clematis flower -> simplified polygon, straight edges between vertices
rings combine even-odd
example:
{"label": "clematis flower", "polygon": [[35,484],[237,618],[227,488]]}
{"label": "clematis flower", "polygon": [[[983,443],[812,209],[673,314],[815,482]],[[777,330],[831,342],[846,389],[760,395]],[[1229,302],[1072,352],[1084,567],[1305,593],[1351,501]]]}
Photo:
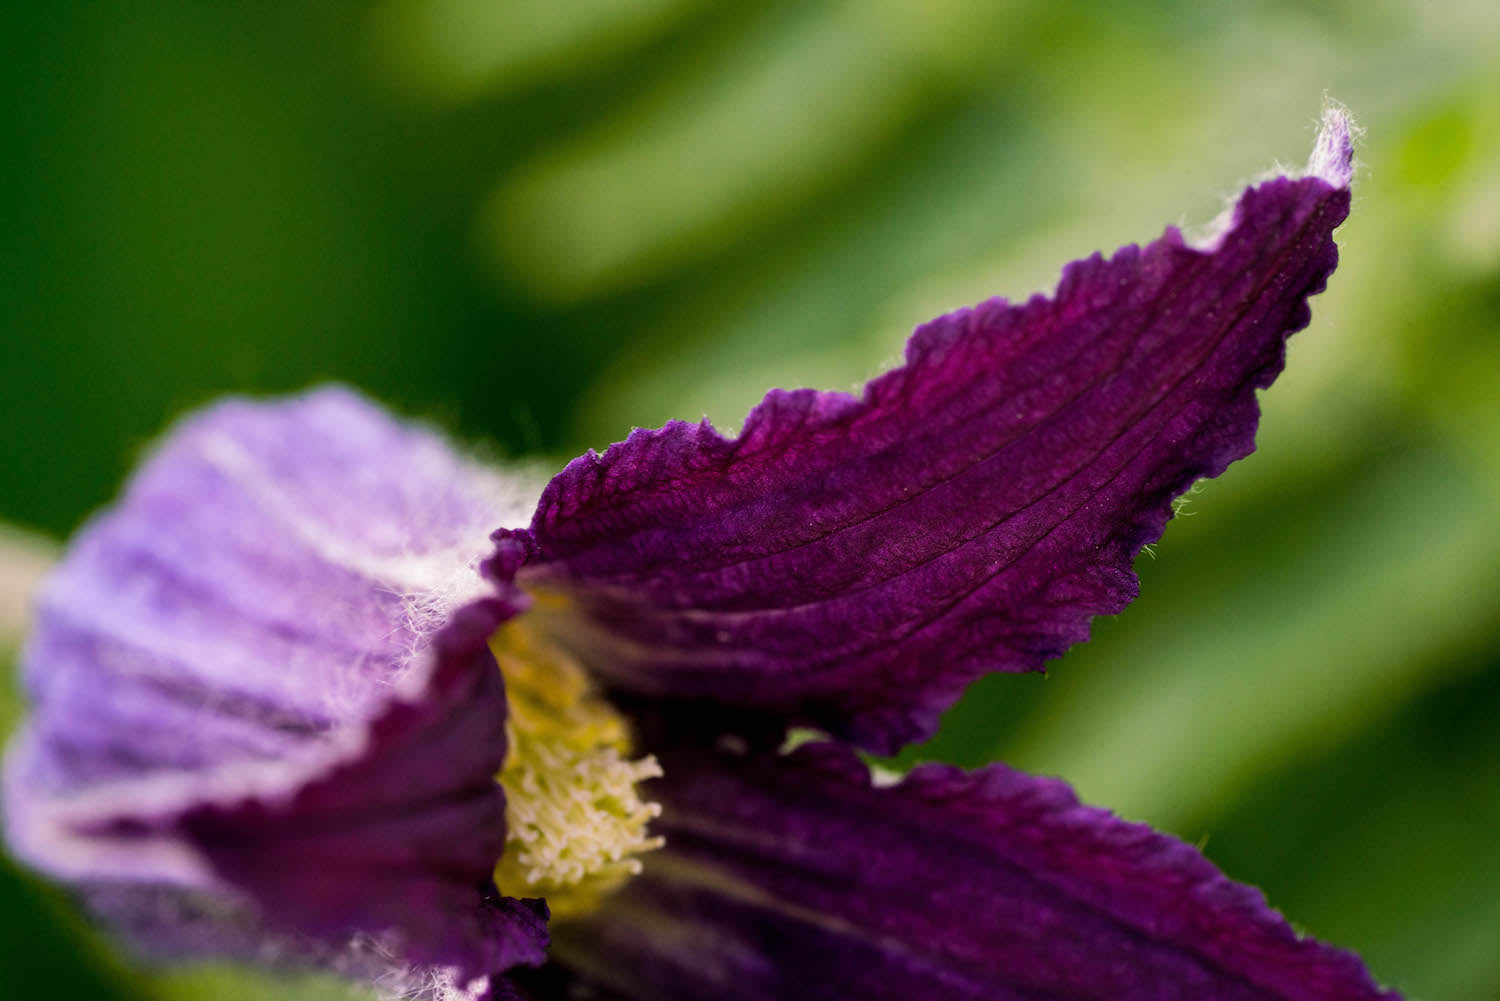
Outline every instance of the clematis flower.
{"label": "clematis flower", "polygon": [[1078,802],[1065,784],[995,765],[972,772],[926,764],[899,778],[873,774],[858,752],[888,753],[933,733],[940,713],[981,673],[1036,671],[1136,596],[1132,557],[1162,533],[1176,495],[1252,450],[1258,403],[1337,260],[1331,233],[1348,213],[1352,147],[1346,117],[1329,111],[1308,170],[1249,187],[1212,238],[1193,246],[1178,233],[1067,265],[1054,295],[966,308],[919,327],[901,365],[859,395],[773,390],[734,438],[679,421],[574,459],[537,494],[524,475],[486,468],[342,388],[271,402],[228,400],[187,418],[168,434],[114,505],[83,529],[45,586],[22,665],[34,712],[9,751],[5,777],[6,831],[14,853],[65,883],[122,936],[156,956],[226,955],[270,963],[321,963],[399,994],[508,998],[770,999],[1387,999],[1355,956],[1301,937],[1250,888],[1231,882],[1190,845]]}

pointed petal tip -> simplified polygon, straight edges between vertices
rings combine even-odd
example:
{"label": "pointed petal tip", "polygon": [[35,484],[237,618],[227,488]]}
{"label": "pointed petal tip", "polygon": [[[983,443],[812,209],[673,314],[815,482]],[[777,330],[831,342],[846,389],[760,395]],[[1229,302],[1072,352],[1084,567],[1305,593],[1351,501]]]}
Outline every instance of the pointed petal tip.
{"label": "pointed petal tip", "polygon": [[1329,101],[1323,112],[1319,132],[1307,166],[1306,175],[1321,179],[1336,188],[1349,188],[1353,174],[1354,137],[1358,131],[1347,109],[1338,103]]}
{"label": "pointed petal tip", "polygon": [[1030,671],[1086,638],[1093,616],[1118,613],[1138,594],[1132,561],[1166,527],[1173,497],[1251,452],[1259,412],[1253,391],[1268,386],[1284,365],[1285,338],[1309,323],[1308,297],[1322,290],[1338,259],[1332,233],[1349,212],[1350,125],[1343,111],[1332,108],[1313,163],[1319,177],[1279,174],[1245,191],[1206,239],[1189,244],[1175,227],[1155,242],[1067,264],[1055,293],[1014,304],[998,298],[919,326],[899,367],[869,383],[862,395],[775,389],[748,415],[737,438],[725,438],[708,425],[672,422],[570,463],[545,489],[529,532],[534,554],[519,571],[527,585],[569,597],[536,621],[617,688],[694,707],[715,703],[739,721],[757,712],[822,730],[880,755],[927,736],[964,687],[982,673]]}

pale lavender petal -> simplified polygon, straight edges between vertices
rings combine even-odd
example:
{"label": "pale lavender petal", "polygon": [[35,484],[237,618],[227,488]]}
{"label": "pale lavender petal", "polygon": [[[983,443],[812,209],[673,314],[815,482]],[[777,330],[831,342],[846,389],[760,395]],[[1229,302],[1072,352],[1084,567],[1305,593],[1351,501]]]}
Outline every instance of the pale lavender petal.
{"label": "pale lavender petal", "polygon": [[44,587],[22,665],[34,712],[6,761],[6,821],[9,844],[28,863],[97,894],[137,888],[239,898],[274,926],[338,945],[356,931],[378,937],[404,961],[450,964],[480,975],[518,960],[535,961],[546,938],[540,917],[486,890],[504,840],[504,797],[494,779],[506,752],[504,686],[485,639],[525,602],[508,581],[485,581],[476,570],[489,530],[514,510],[527,491],[457,456],[434,433],[396,422],[347,390],[327,389],[278,403],[229,400],[184,421],[159,446],[116,504],[83,530]]}
{"label": "pale lavender petal", "polygon": [[1054,295],[1016,304],[996,299],[919,327],[908,346],[905,365],[869,383],[861,397],[806,390],[772,392],[748,417],[739,437],[726,440],[709,425],[675,422],[575,460],[547,487],[529,530],[500,535],[500,565],[527,560],[519,580],[552,598],[539,607],[553,633],[619,690],[721,706],[818,728],[881,753],[928,734],[964,685],[986,671],[1031,671],[1086,637],[1092,616],[1119,612],[1138,592],[1131,559],[1164,530],[1174,496],[1253,450],[1257,395],[1283,368],[1286,337],[1309,322],[1308,296],[1321,290],[1338,257],[1331,233],[1349,211],[1347,121],[1334,111],[1306,178],[1279,177],[1244,192],[1226,229],[1207,246],[1189,246],[1174,228],[1155,243],[1069,264]]}
{"label": "pale lavender petal", "polygon": [[895,786],[872,786],[866,766],[840,744],[807,745],[785,758],[694,752],[664,757],[665,776],[651,791],[665,806],[659,826],[669,845],[600,915],[556,928],[553,957],[571,976],[628,1001],[907,1001],[918,998],[975,1001],[1394,1001],[1396,995],[1377,988],[1356,956],[1299,936],[1253,889],[1230,881],[1189,845],[1079,803],[1065,784],[994,766],[969,774],[948,766],[922,766]]}

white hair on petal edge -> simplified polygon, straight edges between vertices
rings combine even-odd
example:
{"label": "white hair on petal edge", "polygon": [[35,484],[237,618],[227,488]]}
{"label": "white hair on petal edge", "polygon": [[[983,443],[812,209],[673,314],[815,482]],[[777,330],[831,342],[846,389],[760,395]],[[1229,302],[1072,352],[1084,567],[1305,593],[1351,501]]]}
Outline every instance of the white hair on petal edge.
{"label": "white hair on petal edge", "polygon": [[1318,177],[1336,188],[1348,187],[1354,172],[1354,140],[1363,133],[1355,124],[1347,108],[1330,98],[1326,97],[1318,135],[1303,176]]}
{"label": "white hair on petal edge", "polygon": [[[1354,123],[1351,115],[1343,105],[1326,97],[1316,139],[1306,167],[1298,170],[1278,164],[1247,182],[1252,185],[1283,176],[1292,178],[1315,177],[1336,188],[1349,187],[1354,173],[1353,141],[1363,133]],[[1192,248],[1206,252],[1217,250],[1224,236],[1234,227],[1238,205],[1238,194],[1227,199],[1224,209],[1209,223],[1193,229],[1185,240]]]}
{"label": "white hair on petal edge", "polygon": [[479,977],[460,983],[458,969],[449,967],[405,967],[392,969],[387,973],[374,979],[374,986],[378,997],[385,1001],[478,1001],[489,996],[490,977]]}

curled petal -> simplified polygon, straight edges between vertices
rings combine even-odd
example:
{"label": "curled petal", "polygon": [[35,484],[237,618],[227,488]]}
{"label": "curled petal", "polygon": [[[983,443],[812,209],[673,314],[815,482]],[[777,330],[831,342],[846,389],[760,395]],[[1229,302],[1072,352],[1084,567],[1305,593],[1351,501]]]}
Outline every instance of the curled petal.
{"label": "curled petal", "polygon": [[986,671],[1031,671],[1086,637],[1092,616],[1119,612],[1138,592],[1131,559],[1164,529],[1174,496],[1253,450],[1257,397],[1283,368],[1285,338],[1309,322],[1308,296],[1321,290],[1338,257],[1331,233],[1348,213],[1348,124],[1331,112],[1309,176],[1276,178],[1244,192],[1227,227],[1206,246],[1190,246],[1174,228],[1153,243],[1069,264],[1054,295],[1014,305],[998,298],[919,327],[907,347],[905,365],[872,381],[860,397],[808,390],[774,391],[750,413],[738,438],[724,438],[708,424],[673,423],[572,461],[546,488],[529,530],[500,537],[499,565],[526,559],[519,580],[551,599],[538,605],[553,633],[619,690],[718,705],[820,729],[880,753],[927,735],[964,685]]}
{"label": "curled petal", "polygon": [[76,884],[139,930],[144,948],[170,953],[189,940],[209,951],[218,947],[211,932],[173,930],[160,914],[132,914],[130,902],[176,900],[185,914],[226,914],[225,951],[245,952],[236,930],[259,926],[337,949],[360,933],[396,962],[451,966],[470,977],[541,956],[546,911],[495,898],[489,876],[504,843],[504,796],[493,779],[506,753],[504,685],[485,640],[525,602],[508,581],[485,581],[475,569],[487,532],[514,504],[514,487],[456,456],[434,434],[401,424],[347,391],[331,388],[279,403],[227,401],[185,421],[159,446],[116,505],[85,528],[44,586],[22,666],[34,713],[6,759],[6,838],[29,864]]}
{"label": "curled petal", "polygon": [[1066,784],[994,766],[970,774],[947,766],[921,766],[895,786],[872,785],[867,767],[845,747],[831,743],[804,746],[786,758],[696,753],[669,756],[652,793],[661,799],[668,847],[596,917],[556,928],[553,956],[574,979],[607,985],[606,996],[643,1001],[747,1001],[944,998],[948,1001],[1165,1001],[1393,1001],[1396,995],[1377,989],[1356,956],[1298,936],[1251,888],[1232,882],[1187,844],[1078,803]]}

